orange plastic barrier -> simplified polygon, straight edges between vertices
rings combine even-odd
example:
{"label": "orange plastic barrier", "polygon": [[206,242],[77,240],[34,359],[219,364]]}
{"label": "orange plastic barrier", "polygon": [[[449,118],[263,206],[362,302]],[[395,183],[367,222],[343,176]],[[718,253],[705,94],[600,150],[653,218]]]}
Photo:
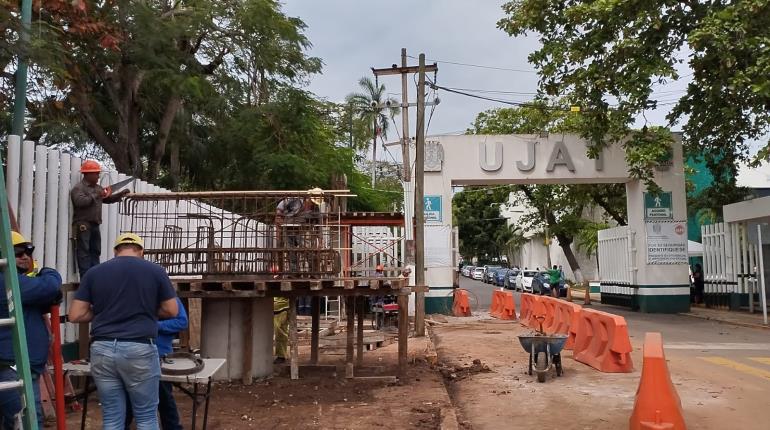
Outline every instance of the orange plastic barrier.
{"label": "orange plastic barrier", "polygon": [[631,355],[632,349],[625,319],[623,317],[591,309],[583,308],[580,313],[579,324],[574,344],[573,352],[575,359],[600,371],[611,373],[627,373],[633,370]]}
{"label": "orange plastic barrier", "polygon": [[580,314],[582,310],[582,306],[568,302],[561,302],[560,307],[561,317],[562,321],[566,321],[567,326],[565,331],[560,331],[560,333],[569,335],[565,345],[565,349],[573,349],[579,328],[579,324]]}
{"label": "orange plastic barrier", "polygon": [[558,333],[558,329],[560,325],[559,314],[557,309],[559,300],[548,296],[541,296],[540,299],[545,309],[545,314],[546,318],[543,322],[543,331],[547,334],[551,334]]}
{"label": "orange plastic barrier", "polygon": [[461,317],[467,317],[471,316],[470,304],[469,303],[468,293],[465,289],[454,289],[453,298],[453,304],[452,311],[454,316]]}
{"label": "orange plastic barrier", "polygon": [[507,320],[516,320],[516,311],[514,298],[512,292],[495,290],[492,297],[492,303],[490,307],[490,315],[496,318]]}
{"label": "orange plastic barrier", "polygon": [[520,294],[520,303],[521,307],[519,317],[520,324],[527,325],[529,320],[531,312],[531,301],[532,295],[524,293]]}
{"label": "orange plastic barrier", "polygon": [[499,290],[494,290],[492,296],[492,301],[490,307],[490,312],[489,310],[491,316],[499,319],[503,311],[503,300]]}
{"label": "orange plastic barrier", "polygon": [[544,303],[543,296],[537,295],[530,295],[530,311],[528,320],[526,325],[531,328],[535,329],[539,329],[540,323],[537,319],[538,316],[547,316],[547,311]]}
{"label": "orange plastic barrier", "polygon": [[630,420],[630,430],[658,429],[675,430],[686,430],[680,399],[670,377],[664,353],[662,337],[660,333],[654,332],[648,332],[645,336],[643,351],[643,366],[639,385],[637,390],[634,407]]}

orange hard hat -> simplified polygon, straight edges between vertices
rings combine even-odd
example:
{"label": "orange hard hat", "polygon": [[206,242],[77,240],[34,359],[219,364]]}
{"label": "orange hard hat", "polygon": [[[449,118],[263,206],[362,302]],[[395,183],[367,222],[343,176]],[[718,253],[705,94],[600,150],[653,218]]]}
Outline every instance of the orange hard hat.
{"label": "orange hard hat", "polygon": [[376,266],[376,271],[383,271],[384,269],[383,264],[382,266],[381,264]]}
{"label": "orange hard hat", "polygon": [[95,161],[91,160],[87,160],[81,165],[80,172],[83,173],[99,173],[101,172],[101,168],[99,164]]}

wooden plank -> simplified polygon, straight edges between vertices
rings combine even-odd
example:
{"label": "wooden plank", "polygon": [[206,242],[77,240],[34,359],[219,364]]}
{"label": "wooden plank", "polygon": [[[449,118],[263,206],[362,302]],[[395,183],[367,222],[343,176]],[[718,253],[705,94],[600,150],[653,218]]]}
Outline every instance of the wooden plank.
{"label": "wooden plank", "polygon": [[311,364],[318,364],[318,353],[320,330],[320,297],[315,296],[311,298],[311,360]]}
{"label": "wooden plank", "polygon": [[233,286],[231,281],[230,283],[229,281],[227,282],[223,282],[222,285],[222,289],[225,291],[231,291],[233,290]]}
{"label": "wooden plank", "polygon": [[188,301],[189,306],[187,310],[188,316],[189,347],[192,351],[200,348],[201,344],[202,313],[202,299],[198,298],[189,298]]}
{"label": "wooden plank", "polygon": [[203,291],[202,284],[201,282],[191,282],[190,285],[190,291]]}
{"label": "wooden plank", "polygon": [[364,337],[364,303],[366,299],[365,297],[353,297],[356,302],[357,314],[357,338],[356,365],[361,367],[363,363],[364,345],[363,339]]}
{"label": "wooden plank", "polygon": [[409,328],[408,313],[408,296],[404,295],[400,295],[396,298],[399,306],[398,319],[398,377],[402,380],[406,377],[407,363],[408,335]]}
{"label": "wooden plank", "polygon": [[376,290],[380,288],[380,285],[381,281],[372,279],[373,280],[369,280],[369,288],[373,290]]}
{"label": "wooden plank", "polygon": [[344,283],[344,289],[354,289],[356,286],[355,281],[351,280],[345,280]]}
{"label": "wooden plank", "polygon": [[88,323],[78,323],[78,352],[79,358],[84,359],[88,359],[90,355],[90,336],[89,332],[90,324]]}
{"label": "wooden plank", "polygon": [[353,378],[354,374],[354,365],[353,361],[354,345],[354,337],[355,323],[354,319],[355,303],[355,297],[349,296],[351,297],[346,297],[346,308],[347,324],[346,341],[346,378]]}
{"label": "wooden plank", "polygon": [[255,281],[255,286],[257,291],[261,291],[263,292],[267,290],[267,286],[266,282]]}
{"label": "wooden plank", "polygon": [[291,379],[294,380],[299,379],[298,371],[299,371],[298,345],[297,324],[296,297],[289,297],[289,336],[290,358],[290,371]]}
{"label": "wooden plank", "polygon": [[281,281],[280,284],[280,290],[283,291],[292,291],[293,288],[292,283],[291,281]]}
{"label": "wooden plank", "polygon": [[255,303],[253,299],[251,300],[245,300],[243,303],[243,310],[244,314],[243,323],[243,346],[242,379],[242,385],[251,385],[253,381],[252,356],[253,344],[253,308]]}
{"label": "wooden plank", "polygon": [[310,290],[314,291],[318,291],[322,289],[322,283],[319,281],[311,281],[310,284]]}

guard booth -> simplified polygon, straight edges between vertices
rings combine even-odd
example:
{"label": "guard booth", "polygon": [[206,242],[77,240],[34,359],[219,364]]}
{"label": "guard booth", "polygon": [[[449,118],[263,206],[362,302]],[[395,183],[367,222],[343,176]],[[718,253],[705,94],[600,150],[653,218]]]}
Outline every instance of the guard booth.
{"label": "guard booth", "polygon": [[770,277],[770,201],[770,197],[764,197],[723,206],[724,222],[702,226],[703,246],[704,300],[707,307],[735,310],[747,309],[751,312],[762,311],[764,318],[764,323],[768,325],[767,314],[767,303],[770,298],[770,291],[767,287],[767,281]]}

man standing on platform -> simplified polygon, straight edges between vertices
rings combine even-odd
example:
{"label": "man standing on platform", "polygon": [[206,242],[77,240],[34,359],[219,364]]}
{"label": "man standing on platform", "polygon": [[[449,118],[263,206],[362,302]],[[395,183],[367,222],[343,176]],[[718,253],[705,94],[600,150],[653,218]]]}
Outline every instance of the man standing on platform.
{"label": "man standing on platform", "polygon": [[174,318],[179,313],[176,294],[166,271],[160,266],[143,259],[143,240],[133,233],[124,233],[118,237],[114,245],[115,257],[89,270],[82,279],[68,313],[69,319],[72,323],[91,322],[91,370],[102,405],[103,430],[124,430],[126,415],[126,394],[129,399],[136,421],[137,430],[156,430],[160,427],[157,416],[160,375],[160,360],[156,343],[158,332],[158,318]]}
{"label": "man standing on platform", "polygon": [[98,184],[101,168],[97,162],[88,160],[82,164],[80,171],[83,175],[83,179],[72,188],[70,195],[74,210],[73,215],[73,231],[76,242],[76,257],[79,272],[81,279],[89,269],[100,263],[101,245],[100,225],[102,221],[102,203],[110,204],[118,202],[130,191],[126,189],[115,194],[103,188]]}

